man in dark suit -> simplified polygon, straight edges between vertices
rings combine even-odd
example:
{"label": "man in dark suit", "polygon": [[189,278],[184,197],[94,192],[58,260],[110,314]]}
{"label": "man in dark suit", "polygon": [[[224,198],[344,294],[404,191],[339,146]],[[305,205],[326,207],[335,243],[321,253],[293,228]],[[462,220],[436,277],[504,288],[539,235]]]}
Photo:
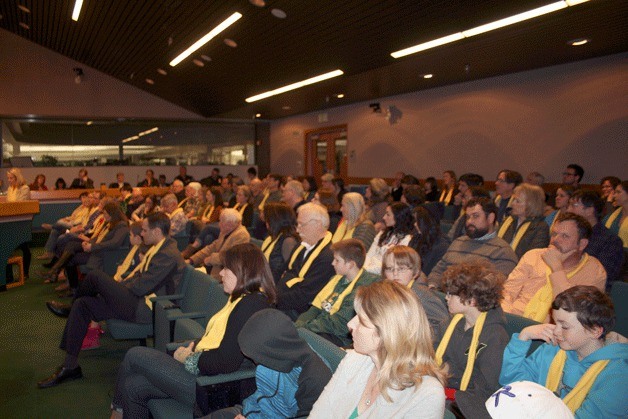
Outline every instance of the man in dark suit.
{"label": "man in dark suit", "polygon": [[89,273],[78,289],[75,300],[71,306],[52,301],[46,303],[50,311],[59,317],[68,317],[60,346],[66,353],[65,361],[51,376],[37,383],[39,388],[48,388],[69,380],[83,377],[78,361],[78,356],[90,322],[115,318],[138,323],[150,323],[152,319],[150,296],[172,294],[181,279],[185,263],[177,248],[176,241],[169,237],[170,221],[166,214],[156,213],[148,216],[143,222],[141,235],[145,244],[150,246],[142,262],[124,279],[119,282],[102,271],[96,270]]}
{"label": "man in dark suit", "polygon": [[112,188],[119,189],[125,186],[130,186],[129,182],[125,182],[125,176],[123,172],[118,172],[116,176],[116,182],[113,182],[109,184],[109,188]]}

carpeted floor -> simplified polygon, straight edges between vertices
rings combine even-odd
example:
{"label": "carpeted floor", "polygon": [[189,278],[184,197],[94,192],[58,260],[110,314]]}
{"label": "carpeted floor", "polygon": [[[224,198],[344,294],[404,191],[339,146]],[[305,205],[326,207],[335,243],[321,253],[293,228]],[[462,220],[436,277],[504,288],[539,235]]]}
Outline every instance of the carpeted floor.
{"label": "carpeted floor", "polygon": [[0,418],[84,418],[109,417],[109,408],[118,367],[126,351],[138,343],[114,341],[107,333],[102,335],[100,348],[81,353],[79,360],[84,375],[83,379],[67,382],[53,388],[43,390],[37,389],[36,382],[50,375],[63,360],[65,355],[58,347],[66,320],[52,315],[45,306],[45,302],[57,298],[54,288],[57,284],[44,284],[39,274],[42,262],[34,258],[43,253],[43,247],[32,248],[33,258],[30,275],[25,285],[0,293],[0,371]]}

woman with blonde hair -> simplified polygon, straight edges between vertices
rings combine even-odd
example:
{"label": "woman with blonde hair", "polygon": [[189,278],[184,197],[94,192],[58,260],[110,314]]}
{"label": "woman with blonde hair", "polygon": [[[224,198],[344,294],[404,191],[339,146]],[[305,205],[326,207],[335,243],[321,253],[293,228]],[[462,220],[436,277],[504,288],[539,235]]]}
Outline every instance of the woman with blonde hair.
{"label": "woman with blonde hair", "polygon": [[376,233],[373,222],[368,217],[366,211],[366,206],[363,197],[358,193],[352,192],[344,193],[341,206],[342,219],[340,221],[332,239],[333,243],[346,239],[353,238],[361,241],[364,245],[366,249],[370,248]]}
{"label": "woman with blonde hair", "polygon": [[445,400],[444,388],[445,372],[436,365],[429,324],[424,311],[416,295],[405,287],[391,281],[374,283],[358,289],[354,304],[357,315],[348,323],[354,342],[354,350],[349,350],[335,373],[311,411],[310,418],[380,418],[384,417],[405,418],[442,418],[444,414]]}
{"label": "woman with blonde hair", "polygon": [[543,212],[545,204],[545,194],[542,188],[538,186],[522,183],[515,188],[513,194],[510,205],[511,207],[511,215],[505,218],[499,228],[497,235],[509,243],[516,254],[519,259],[528,251],[532,249],[548,247],[549,241],[549,228],[543,216]]}
{"label": "woman with blonde hair", "polygon": [[18,168],[12,168],[7,171],[7,177],[9,185],[7,191],[7,202],[14,202],[21,201],[30,200],[30,190],[21,172]]}

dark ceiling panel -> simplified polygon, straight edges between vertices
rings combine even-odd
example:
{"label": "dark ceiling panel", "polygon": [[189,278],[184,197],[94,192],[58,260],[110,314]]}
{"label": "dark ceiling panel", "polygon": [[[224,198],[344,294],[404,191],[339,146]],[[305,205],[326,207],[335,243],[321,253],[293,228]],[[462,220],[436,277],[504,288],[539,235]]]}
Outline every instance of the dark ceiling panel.
{"label": "dark ceiling panel", "polygon": [[[258,110],[270,119],[374,98],[628,51],[628,2],[624,0],[595,0],[522,23],[397,60],[389,55],[393,51],[549,4],[555,0],[389,0],[385,1],[337,0],[300,1],[290,0],[266,0],[267,6],[259,8],[244,0],[107,0],[85,0],[79,21],[71,21],[74,0],[5,0],[0,2],[0,27],[201,115],[250,118]],[[337,68],[346,72],[342,77],[250,105],[244,102],[244,98]],[[206,32],[236,11],[243,13],[242,19],[173,69],[168,63]],[[578,48],[567,46],[566,41],[579,37],[592,38],[591,44]],[[277,19],[270,14],[273,7],[287,12],[287,19]],[[212,58],[201,68],[192,63],[203,54]],[[234,50],[223,43],[224,38],[232,38],[239,44]],[[436,76],[427,82],[420,77],[427,71]],[[332,96],[340,91],[347,94],[341,102]],[[29,6],[31,13],[20,11],[18,4]],[[19,27],[20,22],[29,24],[30,30]],[[465,64],[471,64],[471,71],[464,72]],[[168,71],[166,76],[159,74],[156,69]],[[154,85],[146,84],[147,77],[155,81]]]}

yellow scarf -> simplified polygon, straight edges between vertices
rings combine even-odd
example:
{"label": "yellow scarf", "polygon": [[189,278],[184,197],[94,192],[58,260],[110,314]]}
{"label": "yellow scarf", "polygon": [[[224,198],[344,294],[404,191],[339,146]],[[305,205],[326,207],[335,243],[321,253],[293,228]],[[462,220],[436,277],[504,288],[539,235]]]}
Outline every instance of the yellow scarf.
{"label": "yellow scarf", "polygon": [[171,219],[176,215],[179,213],[183,212],[183,209],[179,207],[177,209],[168,215],[170,219]]}
{"label": "yellow scarf", "polygon": [[[296,277],[287,281],[286,285],[289,289],[296,284],[301,282],[305,280],[305,275],[308,271],[313,262],[318,256],[323,249],[331,242],[332,238],[332,234],[328,231],[325,236],[315,248],[309,253],[308,258],[299,272],[299,275]],[[288,269],[292,269],[293,264],[297,258],[305,248],[302,243],[296,250],[293,254],[289,262]]]}
{"label": "yellow scarf", "polygon": [[560,210],[556,210],[556,212],[549,229],[551,233],[551,231],[557,219],[560,214],[561,211]]}
{"label": "yellow scarf", "polygon": [[[127,279],[131,278],[138,272],[146,272],[148,269],[151,260],[161,247],[165,241],[166,237],[157,244],[153,246],[147,251],[143,260],[134,269],[126,278]],[[152,311],[153,305],[151,300],[149,299],[157,295],[154,293],[145,296],[145,303]]]}
{"label": "yellow scarf", "polygon": [[265,191],[263,197],[263,198],[258,207],[259,211],[262,212],[264,207],[265,203],[267,200],[270,194],[269,192]]}
{"label": "yellow scarf", "polygon": [[261,249],[264,255],[268,261],[270,260],[270,256],[275,246],[282,235],[283,234],[279,234],[275,240],[272,240],[271,236],[266,237],[266,238],[262,244]]}
{"label": "yellow scarf", "polygon": [[455,188],[450,188],[452,189],[443,190],[439,199],[439,202],[441,202],[445,205],[449,205],[451,201],[454,189]]}
{"label": "yellow scarf", "polygon": [[[510,244],[512,249],[516,250],[522,238],[527,231],[531,223],[530,221],[525,221],[520,227],[515,234]],[[514,216],[509,216],[504,222],[500,228],[498,232],[498,237],[503,238],[509,228],[514,222]]]}
{"label": "yellow scarf", "polygon": [[[575,387],[566,395],[563,401],[573,414],[578,410],[585,399],[598,376],[604,369],[611,360],[600,360],[591,365],[579,380]],[[550,366],[547,377],[545,387],[551,391],[556,392],[560,383],[564,368],[567,356],[566,352],[562,349],[557,352]]]}
{"label": "yellow scarf", "polygon": [[107,224],[102,224],[107,226],[103,228],[102,229],[98,234],[96,237],[96,243],[100,243],[108,233],[109,231],[109,223],[105,223]]}
{"label": "yellow scarf", "polygon": [[122,276],[129,269],[134,258],[136,254],[140,247],[140,245],[134,245],[130,250],[123,262],[119,265],[113,278],[118,282],[124,279]]}
{"label": "yellow scarf", "polygon": [[[334,291],[337,285],[343,277],[342,275],[336,275],[331,278],[325,287],[317,294],[312,303],[313,306],[323,310],[322,304],[325,300],[329,301],[333,296]],[[335,314],[340,308],[344,299],[351,293],[362,274],[363,274],[364,270],[360,269],[355,277],[343,292],[337,297],[329,311],[330,316],[331,315]]]}
{"label": "yellow scarf", "polygon": [[178,208],[183,208],[183,207],[185,204],[189,199],[190,198],[187,198],[183,199],[180,203],[179,201]]}
{"label": "yellow scarf", "polygon": [[[471,344],[469,349],[467,362],[461,382],[460,388],[461,392],[466,390],[472,374],[477,353],[477,349],[479,342],[479,338],[482,331],[487,314],[487,312],[482,312],[475,323],[472,338]],[[453,318],[448,327],[439,345],[435,355],[436,361],[439,366],[443,364],[443,357],[455,328],[459,321],[465,317],[461,314],[456,314]]]}
{"label": "yellow scarf", "polygon": [[[548,266],[546,269],[546,284],[536,292],[526,306],[523,316],[539,322],[544,322],[548,314],[554,297],[553,293],[553,289],[550,278],[551,271]],[[589,255],[585,253],[578,265],[570,272],[566,274],[568,280],[576,274],[585,266],[589,259]]]}
{"label": "yellow scarf", "polygon": [[101,231],[104,227],[106,223],[104,217],[104,215],[100,214],[102,215],[99,215],[94,223],[94,227],[92,231],[91,237],[98,237]]}
{"label": "yellow scarf", "polygon": [[249,204],[245,204],[242,206],[239,205],[241,204],[236,204],[234,208],[234,209],[238,210],[241,216],[243,216],[244,212],[244,211],[248,205]]}
{"label": "yellow scarf", "polygon": [[[618,226],[618,235],[622,241],[624,248],[628,248],[628,217]],[[620,217],[624,208],[620,207],[611,214],[605,224],[605,225],[609,230],[612,226],[619,216]]]}
{"label": "yellow scarf", "polygon": [[352,229],[347,229],[347,221],[343,218],[340,222],[332,238],[332,243],[336,243],[342,240],[347,239],[352,237],[355,229],[355,225]]}
{"label": "yellow scarf", "polygon": [[619,207],[610,215],[605,224],[605,227],[609,229],[610,229],[614,221],[621,215],[623,207]]}
{"label": "yellow scarf", "polygon": [[200,219],[205,218],[211,219],[211,217],[213,213],[215,208],[214,205],[209,205],[205,210]]}
{"label": "yellow scarf", "polygon": [[241,296],[233,301],[228,301],[226,305],[209,320],[205,333],[195,348],[195,352],[205,351],[218,348],[223,340],[226,330],[228,319],[238,303],[242,300],[243,296]]}

